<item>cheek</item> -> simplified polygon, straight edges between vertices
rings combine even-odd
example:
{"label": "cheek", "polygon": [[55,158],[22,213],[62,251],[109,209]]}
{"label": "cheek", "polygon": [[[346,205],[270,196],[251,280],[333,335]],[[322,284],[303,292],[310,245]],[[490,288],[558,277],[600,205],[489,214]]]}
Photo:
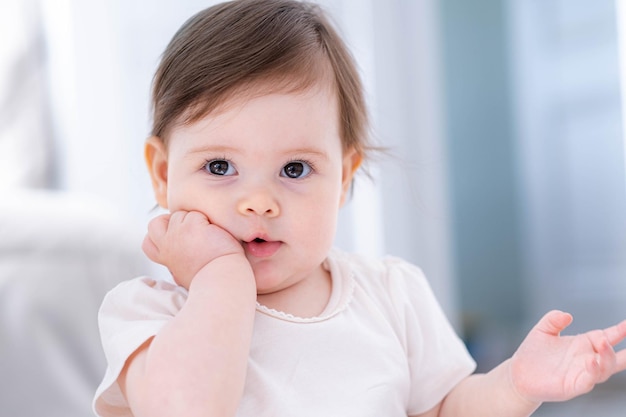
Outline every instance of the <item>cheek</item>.
{"label": "cheek", "polygon": [[224,200],[212,192],[208,192],[205,188],[189,182],[181,182],[169,187],[168,198],[169,208],[170,212],[181,211],[197,211],[207,216],[212,223],[217,221],[220,216],[220,205],[216,203]]}
{"label": "cheek", "polygon": [[170,212],[174,212],[182,210],[188,211],[193,210],[189,203],[194,202],[194,199],[189,197],[193,194],[189,189],[179,182],[177,182],[175,178],[170,177],[167,197],[168,203],[168,207]]}
{"label": "cheek", "polygon": [[323,188],[317,192],[312,192],[294,213],[296,227],[304,234],[308,236],[314,237],[318,240],[328,241],[332,241],[334,238],[340,204],[340,186],[334,186],[330,185]]}

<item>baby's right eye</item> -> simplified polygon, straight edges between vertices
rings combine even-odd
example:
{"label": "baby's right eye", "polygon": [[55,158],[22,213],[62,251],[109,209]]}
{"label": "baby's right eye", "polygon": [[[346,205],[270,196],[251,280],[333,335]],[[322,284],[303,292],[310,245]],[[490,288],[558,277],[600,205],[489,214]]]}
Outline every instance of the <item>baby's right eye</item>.
{"label": "baby's right eye", "polygon": [[214,175],[223,176],[228,176],[235,175],[237,172],[233,166],[229,162],[225,160],[211,160],[206,163],[204,167],[205,170]]}

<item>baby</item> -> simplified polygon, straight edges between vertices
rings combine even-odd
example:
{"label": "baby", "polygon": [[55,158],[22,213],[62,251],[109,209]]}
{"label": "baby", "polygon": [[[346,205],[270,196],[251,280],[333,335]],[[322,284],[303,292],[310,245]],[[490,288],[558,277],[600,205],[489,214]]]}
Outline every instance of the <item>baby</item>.
{"label": "baby", "polygon": [[567,313],[551,311],[533,328],[513,357],[486,374],[474,374],[475,364],[443,314],[419,268],[397,258],[372,259],[332,249],[339,209],[347,198],[355,173],[375,148],[368,141],[367,113],[361,83],[350,52],[316,5],[290,0],[235,0],[203,10],[184,24],[168,45],[154,79],[152,136],[147,140],[145,154],[157,203],[170,212],[151,221],[143,247],[148,257],[170,269],[176,285],[143,277],[119,284],[103,301],[99,319],[108,368],[93,404],[100,416],[327,416],[451,416],[510,417],[531,415],[543,401],[563,401],[582,394],[626,367],[626,351],[615,352],[613,347],[626,337],[626,323],[576,336],[559,336],[573,319]]}

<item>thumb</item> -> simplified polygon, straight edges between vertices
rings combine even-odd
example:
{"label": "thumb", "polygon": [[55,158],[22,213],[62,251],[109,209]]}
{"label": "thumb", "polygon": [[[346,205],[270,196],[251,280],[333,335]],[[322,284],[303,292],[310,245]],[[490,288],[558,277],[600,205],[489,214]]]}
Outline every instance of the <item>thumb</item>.
{"label": "thumb", "polygon": [[540,320],[535,327],[536,330],[550,335],[558,336],[560,333],[562,331],[572,323],[573,319],[571,314],[556,310],[553,310],[544,315]]}

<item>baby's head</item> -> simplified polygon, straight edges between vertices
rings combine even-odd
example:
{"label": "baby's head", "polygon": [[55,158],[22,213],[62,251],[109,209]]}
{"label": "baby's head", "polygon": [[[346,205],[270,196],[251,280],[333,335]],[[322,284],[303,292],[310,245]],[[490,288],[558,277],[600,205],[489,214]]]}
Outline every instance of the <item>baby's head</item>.
{"label": "baby's head", "polygon": [[353,150],[362,158],[370,148],[367,111],[360,77],[353,59],[346,46],[317,5],[289,0],[239,0],[216,5],[200,12],[187,21],[176,34],[166,49],[154,78],[153,93],[153,122],[152,135],[161,139],[166,147],[171,128],[195,122],[232,100],[243,100],[264,94],[302,92],[314,86],[325,86],[335,93],[338,98],[340,134],[344,151]]}

